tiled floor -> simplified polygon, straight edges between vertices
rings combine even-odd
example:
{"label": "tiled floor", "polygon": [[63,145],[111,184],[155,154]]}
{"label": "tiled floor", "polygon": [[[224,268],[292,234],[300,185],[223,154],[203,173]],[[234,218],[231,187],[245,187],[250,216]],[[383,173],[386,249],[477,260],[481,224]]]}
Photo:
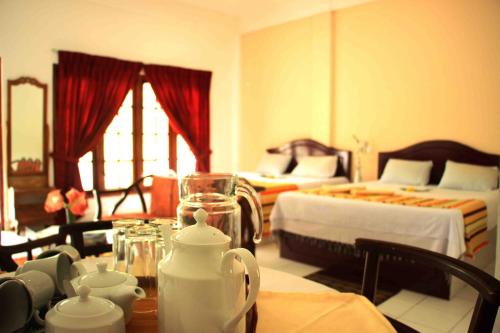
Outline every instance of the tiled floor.
{"label": "tiled floor", "polygon": [[[423,333],[442,333],[446,332],[455,333],[467,332],[468,327],[471,317],[477,292],[469,287],[464,287],[449,301],[405,290],[404,290],[380,305],[378,307],[382,312],[410,326]],[[285,259],[279,258],[278,247],[274,242],[258,245],[256,253],[257,260],[260,265],[300,276],[304,276],[319,270],[317,267],[308,265]],[[493,264],[487,269],[490,274],[493,274],[494,265]]]}

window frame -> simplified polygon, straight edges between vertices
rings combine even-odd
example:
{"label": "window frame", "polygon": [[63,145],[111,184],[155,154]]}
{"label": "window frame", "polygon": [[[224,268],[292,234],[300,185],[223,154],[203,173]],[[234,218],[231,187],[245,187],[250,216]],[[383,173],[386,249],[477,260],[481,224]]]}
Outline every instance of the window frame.
{"label": "window frame", "polygon": [[[132,118],[133,140],[133,181],[137,180],[142,176],[143,168],[142,140],[143,132],[143,84],[148,82],[145,77],[141,75],[138,81],[132,90]],[[92,151],[93,155],[92,165],[93,175],[93,189],[103,193],[111,193],[122,190],[120,188],[110,189],[105,189],[105,182],[104,165],[105,161],[104,150],[104,135],[97,145]],[[169,168],[177,172],[177,139],[178,133],[174,130],[169,121],[169,130],[168,134],[169,144]],[[149,186],[145,186],[147,189]]]}

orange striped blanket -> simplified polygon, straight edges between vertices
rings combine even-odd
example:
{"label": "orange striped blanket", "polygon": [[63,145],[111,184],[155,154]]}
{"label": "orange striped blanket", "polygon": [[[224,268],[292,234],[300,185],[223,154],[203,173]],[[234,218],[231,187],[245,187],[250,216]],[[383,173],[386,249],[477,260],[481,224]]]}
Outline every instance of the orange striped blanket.
{"label": "orange striped blanket", "polygon": [[259,192],[261,202],[263,211],[264,225],[263,236],[266,237],[271,235],[270,224],[270,215],[273,207],[279,194],[283,192],[298,190],[298,185],[290,183],[286,184],[281,183],[279,184],[270,182],[254,181],[250,181],[251,185],[254,186],[264,187],[265,189]]}
{"label": "orange striped blanket", "polygon": [[450,209],[458,209],[462,214],[464,222],[464,236],[466,248],[466,256],[473,257],[477,252],[488,244],[487,237],[487,207],[484,201],[476,199],[453,199],[418,197],[407,195],[396,194],[390,191],[368,190],[362,187],[340,188],[325,187],[315,189],[301,190],[302,192],[310,194],[331,196],[337,198],[351,199],[382,203],[419,207]]}

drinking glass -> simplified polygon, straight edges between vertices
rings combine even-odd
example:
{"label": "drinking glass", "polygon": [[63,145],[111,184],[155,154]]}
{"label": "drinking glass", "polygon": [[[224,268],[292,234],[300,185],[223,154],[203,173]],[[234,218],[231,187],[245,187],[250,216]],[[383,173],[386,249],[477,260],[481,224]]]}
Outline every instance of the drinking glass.
{"label": "drinking glass", "polygon": [[127,229],[134,226],[138,226],[144,224],[144,221],[139,219],[121,219],[112,222],[113,230],[113,241],[112,245],[113,259],[113,269],[119,271],[125,272],[126,270],[125,242]]}
{"label": "drinking glass", "polygon": [[126,232],[125,246],[126,268],[127,273],[134,275],[138,280],[138,285],[143,288],[146,294],[146,298],[155,299],[157,294],[156,287],[156,258],[157,254],[156,250],[157,236],[157,230],[155,227],[148,225],[139,225],[128,228]]}

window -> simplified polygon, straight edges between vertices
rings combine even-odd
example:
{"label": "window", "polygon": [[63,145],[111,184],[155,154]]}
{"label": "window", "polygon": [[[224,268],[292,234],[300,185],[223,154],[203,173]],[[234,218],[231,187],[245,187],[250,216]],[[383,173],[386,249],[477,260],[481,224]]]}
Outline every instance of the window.
{"label": "window", "polygon": [[101,190],[110,190],[128,187],[136,179],[148,174],[165,175],[171,170],[175,170],[181,176],[195,171],[196,160],[185,140],[173,130],[169,124],[168,117],[158,102],[151,86],[148,82],[141,81],[135,88],[128,93],[116,116],[108,127],[102,140],[94,150],[88,153],[79,160],[79,169],[84,190],[90,190],[94,188]]}

